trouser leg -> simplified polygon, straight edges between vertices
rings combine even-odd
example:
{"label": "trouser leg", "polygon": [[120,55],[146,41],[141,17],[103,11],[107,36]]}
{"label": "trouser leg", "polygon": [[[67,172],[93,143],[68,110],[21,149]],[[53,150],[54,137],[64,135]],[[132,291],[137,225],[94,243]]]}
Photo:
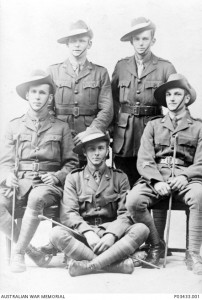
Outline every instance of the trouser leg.
{"label": "trouser leg", "polygon": [[[12,222],[12,218],[9,212],[4,208],[5,209],[0,209],[0,230],[11,240]],[[13,240],[16,244],[19,236],[19,230],[15,221],[14,220],[13,235]]]}
{"label": "trouser leg", "polygon": [[153,213],[153,217],[155,225],[156,228],[160,237],[160,239],[164,240],[164,233],[166,224],[167,214],[167,210],[158,210],[156,209],[152,211]]}
{"label": "trouser leg", "polygon": [[149,232],[149,229],[143,224],[133,224],[127,234],[118,241],[108,249],[95,258],[91,261],[92,265],[94,265],[96,269],[101,269],[115,262],[122,260],[131,254],[143,244],[148,236]]}
{"label": "trouser leg", "polygon": [[61,227],[57,226],[52,229],[51,233],[50,240],[54,247],[63,252],[69,257],[73,259],[78,261],[83,260],[92,260],[95,256],[94,252],[87,246],[85,244],[78,240],[66,230]]}

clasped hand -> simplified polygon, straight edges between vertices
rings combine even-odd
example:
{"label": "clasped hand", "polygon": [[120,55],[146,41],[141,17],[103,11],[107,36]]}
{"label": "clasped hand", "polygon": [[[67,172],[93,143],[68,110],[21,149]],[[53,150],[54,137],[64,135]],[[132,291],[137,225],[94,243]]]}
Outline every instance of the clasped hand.
{"label": "clasped hand", "polygon": [[166,182],[158,182],[154,184],[154,188],[160,196],[169,196],[172,190],[173,191],[181,191],[187,186],[188,182],[187,177],[183,175],[179,175],[179,176],[172,178],[171,178]]}
{"label": "clasped hand", "polygon": [[97,255],[105,251],[112,246],[115,242],[115,237],[113,234],[109,233],[108,233],[101,238],[94,232],[93,231],[89,231],[84,234],[87,240],[88,244],[95,254],[97,254]]}

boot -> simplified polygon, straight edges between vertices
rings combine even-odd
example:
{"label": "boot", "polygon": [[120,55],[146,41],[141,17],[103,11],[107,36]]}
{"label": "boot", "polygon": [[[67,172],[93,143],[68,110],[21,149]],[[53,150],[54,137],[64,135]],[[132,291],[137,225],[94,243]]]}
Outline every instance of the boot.
{"label": "boot", "polygon": [[77,261],[72,259],[70,262],[68,267],[70,276],[74,277],[77,276],[89,274],[95,273],[97,271],[94,265],[93,265],[88,261],[87,260]]}
{"label": "boot", "polygon": [[[150,247],[147,258],[144,260],[147,262],[157,266],[159,265],[160,258],[162,254],[161,244],[159,243],[160,244],[153,245]],[[153,268],[146,264],[143,264],[142,267],[145,268]]]}
{"label": "boot", "polygon": [[192,251],[188,251],[186,258],[186,265],[188,270],[192,270],[194,274],[198,275],[202,275],[202,257],[197,253]]}
{"label": "boot", "polygon": [[110,265],[103,268],[103,270],[104,270],[111,273],[117,273],[132,274],[134,270],[134,266],[133,261],[131,258],[128,258],[120,262],[114,263]]}
{"label": "boot", "polygon": [[49,242],[48,244],[43,246],[39,248],[38,249],[38,250],[43,252],[43,253],[51,255],[56,256],[59,251],[54,247],[52,243]]}
{"label": "boot", "polygon": [[54,255],[47,254],[34,247],[31,245],[29,245],[26,250],[26,254],[34,261],[37,266],[42,267],[46,267],[50,262],[53,256]]}
{"label": "boot", "polygon": [[11,262],[10,267],[11,272],[18,273],[25,272],[26,270],[25,259],[23,254],[15,254]]}

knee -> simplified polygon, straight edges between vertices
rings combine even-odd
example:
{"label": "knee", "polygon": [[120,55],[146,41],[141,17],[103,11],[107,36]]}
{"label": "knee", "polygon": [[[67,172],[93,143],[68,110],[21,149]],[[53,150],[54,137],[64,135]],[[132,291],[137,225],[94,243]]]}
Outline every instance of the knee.
{"label": "knee", "polygon": [[28,199],[27,206],[32,209],[35,210],[42,211],[44,208],[45,201],[44,200],[43,194],[39,193],[37,190],[33,189],[30,193],[28,197]]}
{"label": "knee", "polygon": [[190,207],[190,209],[195,209],[193,210],[201,211],[202,213],[202,185],[201,188],[195,189],[193,192],[193,193],[188,194],[187,200],[186,202]]}
{"label": "knee", "polygon": [[59,226],[57,226],[53,228],[50,234],[50,241],[54,246],[56,248],[62,251],[66,248],[69,242],[69,241],[72,237],[65,229]]}
{"label": "knee", "polygon": [[147,202],[145,201],[145,197],[139,193],[138,194],[138,190],[134,187],[128,194],[126,198],[126,207],[128,211],[131,215],[134,215],[135,211],[140,210],[144,210],[147,206]]}
{"label": "knee", "polygon": [[145,224],[141,223],[137,223],[133,225],[132,224],[131,230],[130,228],[129,235],[132,237],[141,237],[141,239],[146,240],[149,235],[150,231],[148,227]]}

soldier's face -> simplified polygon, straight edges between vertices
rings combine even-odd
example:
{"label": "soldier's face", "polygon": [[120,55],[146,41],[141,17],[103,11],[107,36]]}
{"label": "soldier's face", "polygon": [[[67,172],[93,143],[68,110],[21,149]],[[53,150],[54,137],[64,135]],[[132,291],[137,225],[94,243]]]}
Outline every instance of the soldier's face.
{"label": "soldier's face", "polygon": [[88,164],[89,162],[90,161],[94,166],[98,166],[100,165],[105,161],[108,154],[108,143],[105,141],[99,141],[97,142],[90,142],[86,144],[85,148],[85,152],[84,154],[87,158]]}
{"label": "soldier's face", "polygon": [[155,42],[155,38],[152,35],[152,31],[150,30],[146,30],[132,37],[132,41],[131,42],[133,46],[136,53],[142,56],[146,55],[149,51],[151,47]]}
{"label": "soldier's face", "polygon": [[76,58],[80,58],[86,56],[88,48],[89,49],[91,48],[92,42],[88,36],[77,36],[69,38],[68,43],[67,45],[69,49],[70,55],[72,55]]}
{"label": "soldier's face", "polygon": [[47,84],[41,84],[43,85],[31,86],[29,89],[29,90],[26,95],[26,99],[27,99],[31,108],[35,111],[39,111],[43,108],[47,108],[47,106],[50,100],[52,100],[53,96],[54,95],[50,94],[50,86]]}
{"label": "soldier's face", "polygon": [[185,94],[185,90],[181,88],[173,88],[167,90],[165,95],[166,97],[167,108],[172,112],[178,112],[178,113],[184,110],[185,110],[186,106],[187,105],[190,99],[190,95],[186,93]]}

